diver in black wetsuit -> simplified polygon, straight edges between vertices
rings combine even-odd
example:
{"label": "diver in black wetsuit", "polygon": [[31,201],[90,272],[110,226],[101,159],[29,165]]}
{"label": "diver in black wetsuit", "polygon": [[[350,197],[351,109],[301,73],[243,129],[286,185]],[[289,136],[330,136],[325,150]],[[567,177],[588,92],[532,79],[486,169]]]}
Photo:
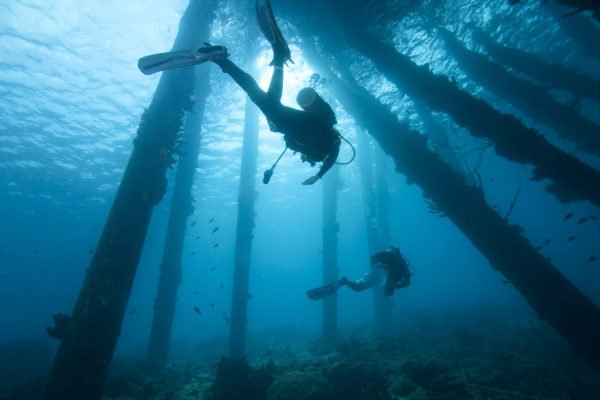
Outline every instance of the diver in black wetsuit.
{"label": "diver in black wetsuit", "polygon": [[[297,101],[304,111],[291,108],[281,104],[283,85],[283,68],[286,61],[291,61],[289,48],[276,23],[268,0],[257,0],[256,7],[258,23],[263,33],[272,46],[274,57],[271,63],[274,69],[268,91],[264,92],[253,78],[228,59],[227,49],[222,46],[210,46],[194,49],[157,54],[141,58],[137,64],[143,73],[148,74],[168,69],[211,61],[219,65],[223,72],[228,73],[267,117],[271,131],[283,133],[287,148],[302,154],[302,161],[313,165],[318,162],[324,162],[317,174],[305,180],[303,185],[311,185],[321,178],[334,164],[338,155],[341,135],[333,126],[338,122],[331,107],[312,88],[304,88],[298,93]],[[268,183],[277,161],[270,170],[265,171],[263,182]]]}
{"label": "diver in black wetsuit", "polygon": [[390,250],[377,253],[371,257],[371,266],[368,272],[356,281],[349,281],[345,276],[339,279],[326,285],[313,289],[307,291],[306,293],[310,300],[318,300],[326,297],[332,294],[342,286],[347,286],[355,292],[359,292],[370,288],[379,287],[384,287],[384,296],[389,296],[393,295],[395,289],[403,288],[410,285],[410,279],[412,275],[409,270],[408,263],[398,248],[389,245]]}
{"label": "diver in black wetsuit", "polygon": [[227,58],[215,58],[211,60],[222,68],[223,72],[229,74],[266,116],[272,131],[283,133],[287,148],[302,154],[302,160],[310,162],[312,166],[317,162],[324,162],[317,174],[304,181],[303,185],[309,185],[314,183],[328,171],[337,159],[340,143],[340,133],[332,126],[337,122],[330,106],[326,103],[310,88],[306,88],[300,91],[297,100],[300,105],[308,104],[308,106],[317,102],[321,103],[321,107],[326,107],[325,115],[295,109],[282,105],[280,101],[283,88],[283,67],[286,60],[284,51],[279,46],[273,45],[274,58],[272,62],[274,69],[269,88],[266,94],[251,76],[242,70]]}

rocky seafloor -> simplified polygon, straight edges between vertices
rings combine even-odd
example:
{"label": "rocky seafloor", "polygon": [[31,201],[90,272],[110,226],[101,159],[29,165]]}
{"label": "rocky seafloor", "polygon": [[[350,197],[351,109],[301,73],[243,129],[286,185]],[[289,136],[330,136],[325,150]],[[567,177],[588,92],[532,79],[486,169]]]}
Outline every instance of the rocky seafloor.
{"label": "rocky seafloor", "polygon": [[[374,338],[368,325],[342,329],[335,339],[325,340],[310,332],[297,327],[287,327],[248,336],[247,359],[230,359],[222,356],[227,353],[226,339],[215,339],[193,344],[173,343],[170,365],[158,371],[151,367],[139,356],[115,357],[103,400],[297,400],[337,399],[352,400],[383,399],[600,399],[600,371],[595,370],[546,324],[533,318],[516,321],[508,321],[491,318],[468,323],[442,322],[423,318],[417,323],[395,330],[393,334]],[[18,400],[33,398],[35,382],[14,389],[5,399]]]}

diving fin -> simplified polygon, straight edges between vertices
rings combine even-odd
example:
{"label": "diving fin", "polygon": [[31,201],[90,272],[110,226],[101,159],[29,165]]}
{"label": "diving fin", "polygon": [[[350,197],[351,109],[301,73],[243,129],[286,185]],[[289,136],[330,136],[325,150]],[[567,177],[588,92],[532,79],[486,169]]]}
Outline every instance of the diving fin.
{"label": "diving fin", "polygon": [[319,300],[328,296],[334,293],[338,288],[342,286],[347,282],[347,278],[343,277],[327,285],[313,289],[307,291],[306,293],[310,300]]}
{"label": "diving fin", "polygon": [[274,59],[270,65],[273,65],[275,58],[282,57],[284,62],[290,61],[293,65],[294,62],[291,58],[291,54],[287,43],[280,32],[272,11],[269,0],[256,0],[256,13],[259,26],[266,39],[270,42],[274,52]]}
{"label": "diving fin", "polygon": [[138,66],[141,72],[148,75],[169,69],[199,64],[211,60],[222,58],[226,58],[228,55],[227,49],[223,46],[208,46],[198,48],[175,51],[150,55],[140,58],[138,62]]}

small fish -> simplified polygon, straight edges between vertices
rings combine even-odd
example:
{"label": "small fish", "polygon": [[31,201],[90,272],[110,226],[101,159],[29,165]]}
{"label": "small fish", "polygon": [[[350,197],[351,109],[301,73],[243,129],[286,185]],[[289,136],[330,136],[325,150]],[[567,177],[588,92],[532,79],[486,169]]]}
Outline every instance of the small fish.
{"label": "small fish", "polygon": [[197,252],[193,251],[192,251],[190,255],[191,256],[192,256]]}
{"label": "small fish", "polygon": [[547,239],[543,244],[543,246],[545,246],[549,244],[552,240],[553,239]]}
{"label": "small fish", "polygon": [[495,180],[493,179],[495,178],[491,177],[488,179],[493,182]]}
{"label": "small fish", "polygon": [[219,227],[218,226],[216,227],[212,230],[212,233],[214,233],[219,230]]}
{"label": "small fish", "polygon": [[195,312],[201,315],[202,314],[200,310],[197,306],[194,306],[193,308]]}
{"label": "small fish", "polygon": [[571,242],[575,240],[576,238],[575,236],[571,236],[566,240],[569,242]]}
{"label": "small fish", "polygon": [[224,284],[222,282],[220,285],[220,288],[224,288]]}
{"label": "small fish", "polygon": [[597,257],[595,256],[590,257],[587,261],[589,262],[593,262],[597,260]]}
{"label": "small fish", "polygon": [[226,317],[224,317],[224,319],[227,325],[231,324],[230,323],[229,319]]}
{"label": "small fish", "polygon": [[212,223],[214,220],[214,218],[211,218],[208,222],[208,223]]}
{"label": "small fish", "polygon": [[212,302],[209,306],[212,308],[216,307],[215,306],[214,302],[213,304]]}
{"label": "small fish", "polygon": [[588,218],[592,220],[597,220],[600,219],[596,216],[589,216]]}
{"label": "small fish", "polygon": [[196,221],[193,221],[190,226],[191,227],[193,227],[196,223]]}
{"label": "small fish", "polygon": [[534,249],[539,250],[540,250],[544,247],[541,246],[538,246]]}
{"label": "small fish", "polygon": [[214,267],[210,269],[210,271],[214,271],[217,269]]}
{"label": "small fish", "polygon": [[581,224],[587,221],[589,219],[586,217],[582,218],[577,222],[577,224]]}
{"label": "small fish", "polygon": [[565,221],[573,217],[574,215],[574,213],[569,213],[564,217],[563,221],[564,219]]}
{"label": "small fish", "polygon": [[6,274],[0,274],[0,279],[6,278]]}
{"label": "small fish", "polygon": [[215,244],[211,247],[216,248],[220,246],[221,245],[217,243],[218,244]]}
{"label": "small fish", "polygon": [[199,240],[200,238],[200,236],[198,236],[197,235],[196,240]]}
{"label": "small fish", "polygon": [[88,250],[89,254],[93,254],[94,252],[94,250],[92,249],[90,249]]}
{"label": "small fish", "polygon": [[134,310],[130,310],[129,313],[131,315],[135,314],[136,312],[135,308]]}
{"label": "small fish", "polygon": [[511,283],[507,280],[503,280],[502,283],[504,284],[508,284]]}

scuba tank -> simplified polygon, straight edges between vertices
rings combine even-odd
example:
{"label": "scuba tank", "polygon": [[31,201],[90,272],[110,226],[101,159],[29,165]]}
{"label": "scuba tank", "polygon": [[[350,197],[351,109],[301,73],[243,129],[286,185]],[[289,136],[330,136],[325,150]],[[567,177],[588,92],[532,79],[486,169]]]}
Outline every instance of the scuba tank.
{"label": "scuba tank", "polygon": [[296,100],[298,105],[305,111],[311,114],[316,115],[328,123],[332,126],[337,123],[337,120],[331,106],[318,95],[315,90],[309,87],[306,87],[299,91]]}

